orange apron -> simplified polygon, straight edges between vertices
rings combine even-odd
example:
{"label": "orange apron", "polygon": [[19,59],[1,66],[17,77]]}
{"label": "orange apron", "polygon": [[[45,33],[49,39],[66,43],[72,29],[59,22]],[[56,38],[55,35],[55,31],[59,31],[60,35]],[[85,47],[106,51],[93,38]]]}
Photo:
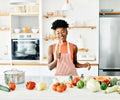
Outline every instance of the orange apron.
{"label": "orange apron", "polygon": [[[73,63],[72,58],[71,60],[70,49],[70,45],[67,41],[67,47],[68,53],[64,53],[62,54],[61,52],[61,57],[60,58],[57,62],[56,72],[55,75],[58,76],[69,76],[70,75],[77,76],[77,72],[74,64]],[[55,57],[57,50],[58,44],[56,44],[55,48],[54,57]]]}

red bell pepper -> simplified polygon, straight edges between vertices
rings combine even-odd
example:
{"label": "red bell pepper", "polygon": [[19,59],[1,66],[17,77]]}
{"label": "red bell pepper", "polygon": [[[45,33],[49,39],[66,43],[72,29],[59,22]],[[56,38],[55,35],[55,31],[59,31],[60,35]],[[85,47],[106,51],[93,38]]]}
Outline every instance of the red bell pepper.
{"label": "red bell pepper", "polygon": [[35,82],[31,81],[30,81],[26,83],[26,88],[29,90],[31,90],[35,88],[36,84]]}

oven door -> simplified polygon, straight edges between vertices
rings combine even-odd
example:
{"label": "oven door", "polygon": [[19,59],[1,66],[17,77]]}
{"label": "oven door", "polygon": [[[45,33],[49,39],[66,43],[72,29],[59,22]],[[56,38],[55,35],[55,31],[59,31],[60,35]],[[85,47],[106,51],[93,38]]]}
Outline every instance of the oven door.
{"label": "oven door", "polygon": [[12,59],[15,60],[39,60],[40,56],[39,55],[39,40],[37,39],[12,39]]}

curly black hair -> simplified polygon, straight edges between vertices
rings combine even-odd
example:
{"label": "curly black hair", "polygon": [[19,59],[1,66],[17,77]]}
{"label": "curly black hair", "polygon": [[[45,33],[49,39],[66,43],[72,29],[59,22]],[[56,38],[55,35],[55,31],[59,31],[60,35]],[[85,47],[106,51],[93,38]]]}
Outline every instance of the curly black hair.
{"label": "curly black hair", "polygon": [[68,28],[69,26],[69,24],[64,20],[59,19],[55,20],[52,24],[52,25],[51,29],[56,30],[56,28],[62,27],[63,28]]}

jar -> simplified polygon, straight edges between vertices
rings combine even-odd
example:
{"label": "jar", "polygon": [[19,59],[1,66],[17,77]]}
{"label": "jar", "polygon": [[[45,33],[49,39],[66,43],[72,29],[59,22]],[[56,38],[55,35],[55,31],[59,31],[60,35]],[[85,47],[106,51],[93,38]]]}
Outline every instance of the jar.
{"label": "jar", "polygon": [[26,12],[29,13],[39,13],[39,4],[35,3],[31,3],[31,4],[26,5]]}
{"label": "jar", "polygon": [[18,13],[23,13],[27,10],[25,10],[25,6],[23,5],[16,5],[13,7],[13,11],[11,12]]}

